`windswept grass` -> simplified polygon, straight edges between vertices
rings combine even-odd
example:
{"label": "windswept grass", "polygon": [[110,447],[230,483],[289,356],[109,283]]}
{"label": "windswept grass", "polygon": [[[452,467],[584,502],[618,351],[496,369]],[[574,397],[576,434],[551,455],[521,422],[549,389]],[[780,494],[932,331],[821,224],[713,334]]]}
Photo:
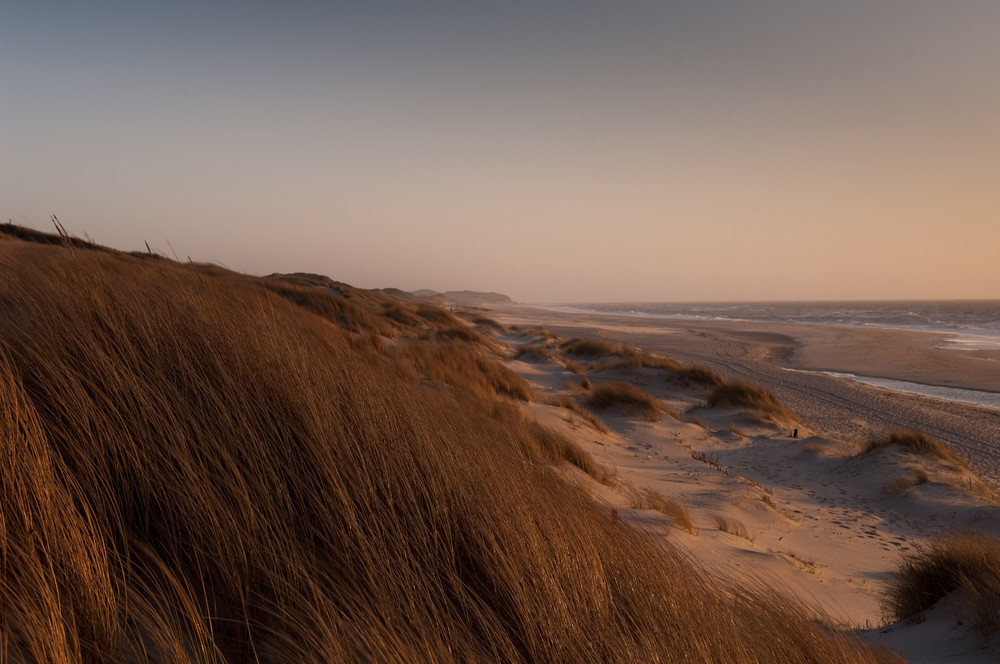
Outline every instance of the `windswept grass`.
{"label": "windswept grass", "polygon": [[681,366],[678,362],[665,358],[634,352],[606,360],[595,366],[593,371],[600,372],[615,370],[657,369],[673,373],[681,370]]}
{"label": "windswept grass", "polygon": [[512,359],[521,359],[525,361],[536,362],[547,362],[553,360],[553,353],[549,348],[542,346],[532,344],[519,346],[512,356]]}
{"label": "windswept grass", "polygon": [[613,356],[634,356],[638,350],[620,342],[602,339],[589,339],[575,338],[561,343],[561,348],[566,354],[593,358]]}
{"label": "windswept grass", "polygon": [[699,384],[708,387],[713,387],[721,385],[726,381],[719,374],[712,370],[701,366],[683,366],[673,372],[685,385]]}
{"label": "windswept grass", "polygon": [[577,375],[586,375],[587,371],[582,365],[564,356],[559,355],[550,348],[536,344],[520,345],[513,355],[513,359],[520,359],[533,362],[555,362],[562,365],[570,372]]}
{"label": "windswept grass", "polygon": [[[879,662],[861,642],[817,626],[806,610],[774,595],[721,582],[638,533],[614,523],[583,492],[561,479],[548,462],[553,443],[522,419],[512,402],[489,396],[499,382],[493,363],[469,343],[419,341],[363,342],[373,330],[349,331],[253,278],[115,253],[5,239],[0,245],[0,658],[12,662],[488,662]],[[448,327],[450,318],[416,309],[427,325]]]}
{"label": "windswept grass", "polygon": [[569,439],[533,421],[529,421],[526,425],[530,436],[529,440],[536,444],[538,452],[545,458],[554,463],[565,461],[578,468],[601,483],[606,483],[613,477],[613,473],[597,464],[590,455]]}
{"label": "windswept grass", "polygon": [[696,535],[697,531],[686,508],[675,500],[667,498],[655,491],[647,488],[640,491],[633,501],[632,506],[637,509],[644,509],[657,511],[669,517],[672,523],[692,535]]}
{"label": "windswept grass", "polygon": [[[333,323],[346,330],[357,333],[375,332],[388,336],[394,336],[401,327],[393,324],[394,320],[406,324],[410,322],[376,315],[362,305],[315,286],[275,279],[261,279],[265,288],[309,312]],[[411,323],[420,323],[419,319],[413,319]]]}
{"label": "windswept grass", "polygon": [[485,357],[478,349],[466,343],[450,341],[404,340],[392,347],[390,354],[400,362],[399,366],[411,366],[418,375],[434,383],[447,385],[464,390],[469,396],[489,400],[496,395],[508,396],[524,401],[532,400],[533,394],[528,383],[506,367]]}
{"label": "windswept grass", "polygon": [[469,327],[462,325],[449,326],[433,330],[427,334],[427,338],[436,342],[447,341],[457,341],[471,344],[484,345],[488,343],[486,338],[477,331]]}
{"label": "windswept grass", "polygon": [[683,365],[675,360],[646,352],[639,348],[617,341],[589,338],[575,338],[560,344],[564,354],[603,360],[592,367],[594,372],[647,369],[660,370],[687,386],[695,384],[711,387],[722,384],[724,380],[718,373],[704,367]]}
{"label": "windswept grass", "polygon": [[915,455],[946,462],[956,468],[961,469],[969,469],[969,464],[965,459],[939,441],[919,431],[911,430],[892,430],[884,434],[870,439],[865,444],[862,454],[867,454],[881,448],[896,447]]}
{"label": "windswept grass", "polygon": [[723,407],[737,409],[747,409],[760,414],[785,419],[796,419],[774,395],[767,390],[743,381],[737,380],[723,383],[711,389],[707,396],[707,405],[711,407]]}
{"label": "windswept grass", "polygon": [[483,316],[473,316],[471,321],[480,332],[491,334],[505,334],[509,331],[506,327],[497,321],[489,317]]}
{"label": "windswept grass", "polygon": [[592,407],[599,409],[604,409],[616,406],[622,406],[624,414],[637,416],[654,422],[659,420],[662,412],[667,412],[666,408],[653,396],[630,383],[622,381],[609,381],[594,385],[586,398],[586,403]]}
{"label": "windswept grass", "polygon": [[945,597],[953,593],[961,595],[955,608],[979,630],[993,632],[1000,627],[1000,541],[982,532],[960,532],[949,534],[933,542],[927,550],[904,559],[894,575],[887,592],[886,609],[895,620],[919,619],[923,612]]}
{"label": "windswept grass", "polygon": [[563,408],[570,411],[579,416],[601,433],[608,433],[609,431],[604,422],[596,415],[591,411],[583,409],[573,398],[566,396],[545,398],[545,403]]}
{"label": "windswept grass", "polygon": [[715,523],[718,530],[741,538],[753,542],[754,538],[751,536],[743,523],[737,519],[713,513],[712,518]]}

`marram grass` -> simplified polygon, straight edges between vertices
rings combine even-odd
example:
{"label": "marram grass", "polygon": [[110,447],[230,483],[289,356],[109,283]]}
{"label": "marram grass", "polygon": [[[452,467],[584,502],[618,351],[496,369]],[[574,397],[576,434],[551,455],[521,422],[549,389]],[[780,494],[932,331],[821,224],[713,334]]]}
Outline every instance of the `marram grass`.
{"label": "marram grass", "polygon": [[[453,317],[405,302],[389,312],[383,297],[293,283],[290,288],[220,270],[110,252],[9,239],[0,233],[0,661],[21,662],[859,662],[887,660],[852,639],[817,625],[805,610],[767,593],[725,584],[619,523],[551,469],[554,447],[539,444],[539,434],[519,413],[516,399],[530,397],[462,340],[415,341],[414,322],[446,328]],[[409,342],[468,348],[473,367],[433,367],[447,357],[410,352]]]}

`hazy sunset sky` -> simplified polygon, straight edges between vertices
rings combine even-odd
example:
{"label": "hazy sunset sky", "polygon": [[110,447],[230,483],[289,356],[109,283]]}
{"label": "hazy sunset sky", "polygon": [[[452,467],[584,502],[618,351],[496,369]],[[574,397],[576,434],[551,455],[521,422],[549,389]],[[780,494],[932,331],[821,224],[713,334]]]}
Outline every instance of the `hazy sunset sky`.
{"label": "hazy sunset sky", "polygon": [[309,270],[361,287],[499,290],[525,302],[645,300],[1000,298],[1000,3],[996,0],[754,0],[503,2],[142,1],[0,0],[0,215],[24,225],[48,231],[55,213],[70,232],[124,250],[153,249],[256,274]]}

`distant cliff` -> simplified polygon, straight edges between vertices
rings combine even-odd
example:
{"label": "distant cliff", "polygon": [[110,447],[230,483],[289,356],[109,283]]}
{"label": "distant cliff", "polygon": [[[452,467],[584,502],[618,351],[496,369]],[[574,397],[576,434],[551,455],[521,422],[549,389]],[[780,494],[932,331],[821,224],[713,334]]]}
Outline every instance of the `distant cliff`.
{"label": "distant cliff", "polygon": [[414,296],[426,299],[440,300],[464,303],[509,303],[513,300],[508,296],[503,294],[492,292],[481,292],[469,290],[439,292],[427,289],[423,289],[412,292]]}

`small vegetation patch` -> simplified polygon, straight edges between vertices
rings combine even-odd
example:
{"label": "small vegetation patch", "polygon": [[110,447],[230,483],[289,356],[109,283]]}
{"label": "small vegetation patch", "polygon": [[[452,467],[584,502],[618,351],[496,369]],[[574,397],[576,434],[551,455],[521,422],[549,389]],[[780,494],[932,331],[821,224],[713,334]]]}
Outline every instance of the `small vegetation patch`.
{"label": "small vegetation patch", "polygon": [[637,509],[645,509],[657,511],[669,517],[674,525],[693,535],[697,535],[697,531],[686,508],[677,501],[667,498],[655,491],[647,488],[642,490],[633,500],[633,507]]}
{"label": "small vegetation patch", "polygon": [[483,316],[477,316],[472,319],[472,322],[478,329],[498,334],[504,334],[508,331],[502,324],[491,318]]}
{"label": "small vegetation patch", "polygon": [[711,389],[707,397],[707,405],[711,407],[725,407],[737,409],[748,409],[763,414],[775,417],[791,419],[796,419],[772,393],[762,388],[746,382],[737,380],[723,383]]}
{"label": "small vegetation patch", "polygon": [[734,474],[734,471],[730,468],[722,465],[718,453],[709,453],[698,451],[691,451],[691,457],[696,460],[706,464],[727,476]]}
{"label": "small vegetation patch", "polygon": [[673,373],[681,370],[681,365],[671,359],[628,351],[627,353],[601,363],[593,370],[597,371],[624,370],[633,370],[646,368],[651,369],[658,369]]}
{"label": "small vegetation patch", "polygon": [[905,559],[895,573],[887,592],[886,605],[889,614],[896,620],[919,618],[924,611],[949,594],[959,591],[963,592],[963,609],[968,609],[973,627],[985,631],[992,631],[1000,626],[1000,541],[982,532],[962,532],[950,534],[935,541],[927,550]]}
{"label": "small vegetation patch", "polygon": [[727,517],[717,514],[713,514],[712,518],[715,523],[718,530],[747,540],[752,542],[753,539],[742,522],[734,518]]}
{"label": "small vegetation patch", "polygon": [[699,384],[709,387],[714,387],[722,384],[726,381],[719,374],[708,368],[697,366],[691,367],[682,367],[674,372],[677,377],[686,385]]}
{"label": "small vegetation patch", "polygon": [[565,342],[560,346],[566,354],[593,358],[615,356],[634,356],[638,353],[636,349],[620,342],[601,339],[587,339],[575,338]]}
{"label": "small vegetation patch", "polygon": [[551,350],[546,347],[538,345],[524,345],[519,347],[513,356],[513,359],[520,359],[525,361],[540,362],[544,362],[552,359],[553,355]]}
{"label": "small vegetation patch", "polygon": [[613,381],[596,384],[586,398],[586,404],[598,409],[603,409],[615,406],[623,406],[625,415],[635,415],[651,421],[659,421],[660,413],[665,410],[662,404],[653,396],[630,383],[622,381]]}
{"label": "small vegetation patch", "polygon": [[882,448],[895,446],[918,456],[946,461],[957,469],[969,469],[968,462],[957,453],[949,448],[939,441],[919,431],[909,430],[894,430],[869,440],[861,454],[866,454]]}
{"label": "small vegetation patch", "polygon": [[[522,338],[533,337],[540,340],[547,341],[553,341],[558,339],[558,335],[540,326],[533,326],[520,330],[517,335]],[[514,327],[510,328],[516,331]]]}

